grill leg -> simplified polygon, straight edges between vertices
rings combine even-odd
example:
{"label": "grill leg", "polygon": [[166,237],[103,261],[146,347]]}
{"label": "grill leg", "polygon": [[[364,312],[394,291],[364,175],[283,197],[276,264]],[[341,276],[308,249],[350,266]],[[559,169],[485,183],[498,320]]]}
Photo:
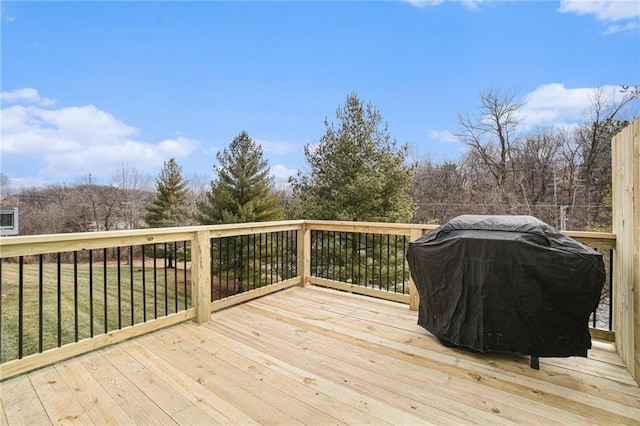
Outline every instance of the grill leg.
{"label": "grill leg", "polygon": [[533,356],[533,354],[530,358],[530,365],[532,369],[540,370],[539,369],[539,357],[537,356]]}

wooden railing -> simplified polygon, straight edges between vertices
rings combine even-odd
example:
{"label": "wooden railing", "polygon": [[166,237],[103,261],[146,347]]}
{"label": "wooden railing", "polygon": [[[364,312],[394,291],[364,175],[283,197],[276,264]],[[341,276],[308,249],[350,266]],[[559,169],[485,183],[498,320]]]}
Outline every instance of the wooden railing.
{"label": "wooden railing", "polygon": [[[214,311],[295,285],[319,285],[409,304],[412,310],[418,308],[418,296],[409,275],[404,255],[408,243],[436,226],[426,225],[312,221],[293,221],[87,233],[0,238],[0,343],[0,380],[126,339],[187,320],[207,322]],[[569,235],[587,244],[613,254],[615,238],[614,234],[570,232]]]}

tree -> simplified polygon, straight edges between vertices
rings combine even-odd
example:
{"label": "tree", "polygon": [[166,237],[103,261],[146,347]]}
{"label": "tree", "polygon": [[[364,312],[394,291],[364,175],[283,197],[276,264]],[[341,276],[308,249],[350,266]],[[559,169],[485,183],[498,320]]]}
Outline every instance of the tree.
{"label": "tree", "polygon": [[[381,113],[370,103],[363,102],[353,93],[348,95],[344,107],[338,107],[336,112],[337,124],[325,120],[326,131],[317,144],[305,145],[305,155],[310,167],[309,175],[300,173],[290,180],[294,195],[299,201],[297,215],[306,219],[393,222],[408,222],[413,215],[414,208],[410,194],[415,166],[406,164],[408,145],[398,146],[389,134],[387,125],[382,123]],[[316,239],[312,254],[312,265],[318,265],[315,272],[319,277],[336,279],[332,271],[336,271],[339,280],[355,282],[354,270],[363,270],[366,281],[359,284],[382,287],[381,278],[385,269],[390,268],[403,253],[393,250],[386,240],[380,241],[370,234],[365,235],[350,233],[337,239],[329,233],[322,233]],[[408,277],[398,276],[397,280],[404,280]],[[324,252],[321,247],[333,247]],[[381,263],[374,259],[385,259]]]}
{"label": "tree", "polygon": [[147,213],[144,219],[148,226],[153,227],[168,227],[185,225],[189,223],[188,196],[187,182],[183,180],[181,173],[181,168],[173,157],[169,161],[165,161],[161,172],[156,181],[156,196],[150,205],[147,206]]}
{"label": "tree", "polygon": [[429,159],[425,159],[418,164],[415,180],[412,189],[412,195],[417,208],[413,221],[419,223],[443,223],[460,214],[468,213],[468,206],[464,205],[466,196],[465,185],[465,177],[464,172],[455,162],[447,161],[441,164],[434,163]]}
{"label": "tree", "polygon": [[118,222],[118,227],[126,229],[134,229],[138,227],[142,221],[145,213],[145,207],[150,203],[150,178],[142,175],[137,168],[127,163],[122,163],[112,176],[112,183],[118,190],[117,208]]}
{"label": "tree", "polygon": [[[205,200],[198,205],[199,214],[197,218],[200,224],[212,224],[258,222],[281,219],[284,211],[279,205],[279,196],[274,190],[274,181],[261,147],[255,143],[246,131],[242,131],[239,135],[235,137],[229,146],[217,154],[219,165],[214,169],[216,177],[211,183],[211,191],[206,193]],[[231,286],[241,292],[250,287],[259,287],[267,281],[263,274],[261,262],[271,263],[269,256],[256,259],[256,253],[271,253],[269,245],[273,240],[254,235],[242,237],[230,237],[214,240],[212,251],[220,258],[212,266],[213,272],[221,282],[225,277],[227,289],[231,281]]]}
{"label": "tree", "polygon": [[599,227],[604,223],[607,228],[610,224],[610,218],[607,213],[603,218],[601,208],[611,193],[611,138],[629,123],[625,120],[619,118],[625,107],[640,96],[640,86],[624,86],[618,91],[608,91],[603,88],[594,89],[591,99],[591,103],[588,113],[588,121],[578,127],[573,135],[580,166],[578,176],[578,180],[583,187],[582,200],[585,207],[583,216],[584,226],[589,230]]}
{"label": "tree", "polygon": [[503,93],[496,89],[491,89],[480,93],[480,116],[474,119],[467,114],[458,116],[458,122],[460,129],[456,136],[469,147],[474,156],[479,159],[493,177],[495,185],[503,192],[503,203],[508,199],[507,194],[512,189],[507,187],[509,170],[509,164],[512,147],[518,140],[516,132],[519,121],[519,113],[524,104],[518,101],[515,91]]}
{"label": "tree", "polygon": [[294,194],[300,201],[298,215],[309,219],[404,222],[409,220],[413,213],[413,204],[410,196],[414,167],[405,163],[408,152],[407,144],[397,147],[395,140],[390,137],[387,124],[382,125],[382,118],[379,112],[369,101],[366,105],[353,93],[348,95],[344,107],[338,107],[336,114],[338,123],[334,124],[325,119],[326,132],[317,144],[308,144],[303,148],[311,172],[307,175],[300,173],[290,180]]}
{"label": "tree", "polygon": [[0,203],[4,202],[6,199],[10,198],[12,194],[10,178],[5,174],[1,172],[0,173]]}
{"label": "tree", "polygon": [[219,164],[215,169],[216,179],[211,182],[211,191],[206,194],[206,200],[199,205],[199,212],[198,221],[203,224],[238,223],[267,221],[281,219],[283,212],[278,205],[278,197],[274,190],[274,184],[267,161],[263,157],[262,148],[253,141],[246,131],[242,131],[231,143],[227,148],[217,154]]}
{"label": "tree", "polygon": [[522,138],[512,147],[511,158],[511,166],[513,173],[515,186],[513,190],[514,199],[519,192],[521,202],[524,203],[524,212],[537,217],[545,222],[559,224],[557,218],[558,190],[558,183],[562,175],[560,172],[561,168],[560,155],[563,139],[562,132],[554,132],[549,129],[541,129],[535,133]]}

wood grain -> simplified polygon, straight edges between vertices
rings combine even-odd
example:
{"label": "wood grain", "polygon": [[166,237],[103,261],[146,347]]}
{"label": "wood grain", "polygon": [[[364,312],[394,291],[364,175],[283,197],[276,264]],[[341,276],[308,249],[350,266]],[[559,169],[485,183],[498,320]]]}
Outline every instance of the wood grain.
{"label": "wood grain", "polygon": [[185,322],[30,373],[0,382],[0,420],[10,425],[63,423],[120,424],[452,424],[640,424],[640,389],[622,366],[611,342],[595,342],[588,358],[541,358],[541,370],[531,370],[527,357],[501,354],[479,354],[445,347],[416,323],[418,313],[399,303],[312,286],[288,288],[214,313],[207,323]]}

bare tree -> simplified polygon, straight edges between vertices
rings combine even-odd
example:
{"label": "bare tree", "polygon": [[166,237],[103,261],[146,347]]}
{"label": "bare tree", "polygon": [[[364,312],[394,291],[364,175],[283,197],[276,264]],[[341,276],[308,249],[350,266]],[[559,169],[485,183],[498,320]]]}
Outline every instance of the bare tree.
{"label": "bare tree", "polygon": [[602,207],[611,190],[611,138],[629,123],[621,117],[624,108],[640,96],[640,86],[633,87],[625,86],[619,91],[607,91],[603,88],[594,89],[591,99],[591,104],[587,113],[588,121],[577,128],[573,134],[573,143],[580,165],[578,176],[584,187],[582,201],[585,207],[583,216],[584,226],[588,229],[592,229],[597,222],[609,223],[610,219],[606,213],[602,218]]}
{"label": "bare tree", "polygon": [[423,159],[418,165],[416,170],[414,184],[411,190],[413,200],[417,207],[413,221],[419,223],[443,223],[460,214],[467,213],[464,206],[466,193],[464,188],[466,180],[464,173],[460,166],[454,162],[448,161],[441,164],[434,163],[429,159]]}
{"label": "bare tree", "polygon": [[125,162],[121,164],[112,177],[112,183],[118,190],[117,208],[120,223],[116,224],[117,228],[122,227],[126,229],[136,229],[139,225],[143,223],[144,214],[146,213],[146,208],[153,196],[152,190],[151,177],[142,175],[136,167]]}
{"label": "bare tree", "polygon": [[512,91],[503,93],[496,89],[492,89],[480,93],[479,117],[471,117],[468,113],[458,116],[459,131],[455,134],[461,141],[467,145],[476,158],[480,160],[493,177],[496,185],[503,193],[503,200],[507,201],[507,183],[509,171],[508,163],[510,159],[512,146],[518,141],[517,128],[519,121],[519,111],[525,104],[518,100],[516,92]]}
{"label": "bare tree", "polygon": [[12,195],[12,192],[10,178],[5,174],[1,172],[0,173],[0,203],[2,203]]}
{"label": "bare tree", "polygon": [[187,185],[189,192],[189,210],[191,215],[194,216],[198,213],[198,204],[207,201],[207,193],[211,188],[211,178],[205,174],[201,173],[193,172],[186,177]]}
{"label": "bare tree", "polygon": [[550,223],[555,221],[554,208],[549,210],[548,205],[552,203],[557,205],[557,171],[560,167],[560,154],[563,138],[551,130],[542,130],[519,140],[512,148],[511,159],[511,165],[513,173],[522,201],[526,207],[526,212]]}

